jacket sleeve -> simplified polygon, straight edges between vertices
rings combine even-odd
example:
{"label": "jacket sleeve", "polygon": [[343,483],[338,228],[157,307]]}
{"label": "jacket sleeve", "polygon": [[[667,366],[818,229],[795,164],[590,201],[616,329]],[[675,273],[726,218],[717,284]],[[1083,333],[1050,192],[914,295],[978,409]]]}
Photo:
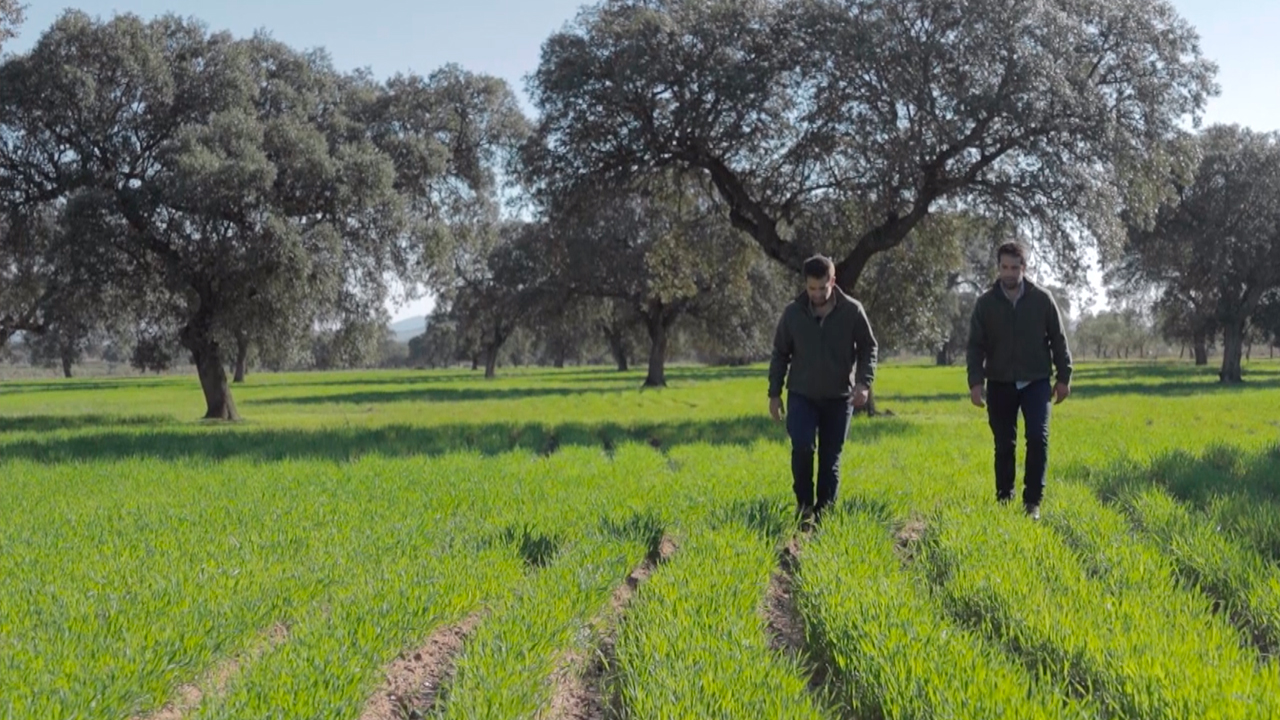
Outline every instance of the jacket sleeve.
{"label": "jacket sleeve", "polygon": [[1052,358],[1057,374],[1056,381],[1066,385],[1070,384],[1073,368],[1070,350],[1063,326],[1060,310],[1051,294],[1046,293],[1048,297],[1048,303],[1046,323],[1047,329],[1047,341],[1051,350]]}
{"label": "jacket sleeve", "polygon": [[981,318],[982,300],[981,295],[975,303],[970,319],[966,358],[967,367],[968,389],[984,384],[984,366],[986,341],[983,323]]}
{"label": "jacket sleeve", "polygon": [[878,357],[878,344],[864,309],[861,303],[856,303],[857,316],[854,320],[854,349],[856,356],[856,372],[855,383],[870,388],[875,378],[875,374]]}
{"label": "jacket sleeve", "polygon": [[785,310],[776,327],[769,371],[769,383],[768,394],[770,398],[781,397],[784,383],[793,352],[793,341],[786,321],[787,319]]}

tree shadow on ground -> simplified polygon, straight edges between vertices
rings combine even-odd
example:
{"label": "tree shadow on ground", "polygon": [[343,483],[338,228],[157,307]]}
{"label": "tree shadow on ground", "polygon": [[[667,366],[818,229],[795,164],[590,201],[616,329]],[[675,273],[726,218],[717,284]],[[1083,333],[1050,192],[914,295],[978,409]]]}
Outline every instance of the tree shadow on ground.
{"label": "tree shadow on ground", "polygon": [[[1153,364],[1132,366],[1079,368],[1073,371],[1072,398],[1087,399],[1129,395],[1161,397],[1184,397],[1196,395],[1218,395],[1280,388],[1280,367],[1254,368],[1245,372],[1244,383],[1236,385],[1224,385],[1218,382],[1217,373],[1189,367]],[[926,393],[881,393],[878,398],[883,402],[968,402],[968,392],[959,387],[956,392]]]}
{"label": "tree shadow on ground", "polygon": [[1124,459],[1103,467],[1074,464],[1064,468],[1062,477],[1082,480],[1092,487],[1100,498],[1106,501],[1114,501],[1148,490],[1157,489],[1213,519],[1220,529],[1226,529],[1243,537],[1270,558],[1280,559],[1280,443],[1262,452],[1250,452],[1231,445],[1218,444],[1207,447],[1200,455],[1180,450],[1162,454],[1147,462]]}
{"label": "tree shadow on ground", "polygon": [[83,415],[32,415],[0,416],[0,434],[28,432],[52,432],[126,426],[131,427],[164,425],[177,422],[173,417],[160,415],[131,415],[85,414]]}
{"label": "tree shadow on ground", "polygon": [[[160,379],[140,376],[129,378],[88,380],[76,378],[51,381],[37,381],[19,380],[0,382],[0,395],[14,395],[28,393],[117,390],[147,388],[164,385],[165,381],[184,376],[168,376]],[[193,382],[199,382],[193,371],[190,378]]]}
{"label": "tree shadow on ground", "polygon": [[[767,417],[744,417],[716,420],[625,424],[613,423],[526,423],[450,424],[431,426],[402,424],[385,426],[308,429],[264,429],[240,426],[160,426],[135,430],[115,430],[40,438],[23,438],[0,444],[0,458],[48,463],[97,461],[133,458],[277,461],[289,459],[351,460],[366,456],[403,457],[436,456],[457,452],[492,456],[514,451],[549,454],[566,447],[595,447],[607,452],[626,442],[644,443],[663,451],[679,446],[699,444],[747,447],[759,441],[786,441],[784,427]],[[872,443],[884,438],[913,432],[913,425],[890,417],[855,420],[847,444]]]}
{"label": "tree shadow on ground", "polygon": [[424,385],[414,388],[399,390],[373,390],[362,392],[257,398],[247,398],[240,403],[243,407],[264,406],[345,404],[369,405],[405,402],[442,403],[457,402],[504,401],[534,398],[570,397],[592,394],[609,394],[624,391],[621,387],[566,386],[558,387],[533,386],[519,387],[446,387]]}
{"label": "tree shadow on ground", "polygon": [[1280,443],[1263,452],[1251,453],[1233,445],[1218,444],[1207,447],[1200,455],[1181,450],[1165,453],[1146,463],[1125,459],[1099,469],[1078,463],[1064,468],[1064,476],[1085,479],[1107,497],[1114,497],[1134,489],[1158,487],[1167,491],[1174,497],[1199,509],[1205,509],[1221,498],[1238,497],[1260,502],[1280,502]]}

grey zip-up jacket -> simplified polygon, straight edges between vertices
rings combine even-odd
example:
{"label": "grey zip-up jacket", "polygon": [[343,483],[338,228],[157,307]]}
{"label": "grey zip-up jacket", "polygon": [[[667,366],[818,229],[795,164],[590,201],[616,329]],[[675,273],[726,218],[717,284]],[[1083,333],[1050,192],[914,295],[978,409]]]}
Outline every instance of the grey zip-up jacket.
{"label": "grey zip-up jacket", "polygon": [[786,307],[777,326],[769,373],[769,398],[781,397],[785,379],[787,390],[817,400],[849,397],[855,384],[871,386],[874,379],[877,357],[877,343],[862,305],[836,287],[835,305],[824,319],[819,319],[812,310],[807,293],[803,293]]}

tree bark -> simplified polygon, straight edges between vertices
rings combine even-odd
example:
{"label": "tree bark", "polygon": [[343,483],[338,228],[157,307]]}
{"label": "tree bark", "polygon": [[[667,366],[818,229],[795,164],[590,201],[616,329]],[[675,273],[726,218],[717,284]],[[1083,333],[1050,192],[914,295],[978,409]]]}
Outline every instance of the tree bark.
{"label": "tree bark", "polygon": [[944,342],[936,353],[936,366],[949,366],[952,364],[952,360],[946,344]]}
{"label": "tree bark", "polygon": [[1208,365],[1207,339],[1205,331],[1196,331],[1194,335],[1193,342],[1195,361],[1195,365],[1199,367]]}
{"label": "tree bark", "polygon": [[485,372],[484,377],[487,379],[492,379],[496,377],[496,367],[498,351],[497,347],[490,346],[485,353]]}
{"label": "tree bark", "polygon": [[664,313],[660,311],[646,318],[646,324],[651,342],[648,364],[648,373],[643,387],[666,387],[665,372],[665,362],[667,354],[670,322],[664,317]]}
{"label": "tree bark", "polygon": [[1223,361],[1220,376],[1220,381],[1225,384],[1235,384],[1243,382],[1242,373],[1242,359],[1245,329],[1245,323],[1242,319],[1228,323],[1223,329]]}
{"label": "tree bark", "polygon": [[617,366],[618,372],[625,372],[629,371],[629,364],[628,351],[622,331],[605,326],[603,332],[607,340],[611,354]]}
{"label": "tree bark", "polygon": [[235,370],[233,381],[235,383],[243,383],[245,379],[247,367],[247,359],[249,344],[247,337],[239,336],[237,340]]}
{"label": "tree bark", "polygon": [[207,411],[203,419],[233,421],[240,419],[231,393],[220,345],[213,337],[211,314],[201,309],[180,332],[180,340],[183,346],[191,352],[206,401]]}
{"label": "tree bark", "polygon": [[63,373],[65,378],[69,379],[73,377],[73,373],[72,366],[73,368],[72,358],[69,354],[64,352],[61,356],[61,362]]}

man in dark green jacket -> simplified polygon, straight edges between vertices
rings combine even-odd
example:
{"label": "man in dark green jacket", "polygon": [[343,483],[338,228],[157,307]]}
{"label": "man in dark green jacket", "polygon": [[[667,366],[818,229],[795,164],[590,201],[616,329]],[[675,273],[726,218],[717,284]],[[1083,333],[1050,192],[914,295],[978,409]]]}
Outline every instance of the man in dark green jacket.
{"label": "man in dark green jacket", "polygon": [[[971,320],[967,354],[968,380],[973,405],[984,408],[983,385],[985,378],[988,417],[995,444],[995,472],[997,499],[1002,502],[1011,501],[1015,487],[1018,411],[1026,422],[1026,452],[1023,499],[1025,513],[1038,520],[1046,478],[1050,405],[1062,403],[1070,394],[1072,362],[1058,307],[1052,295],[1025,278],[1026,252],[1019,243],[1007,243],[998,248],[999,280],[976,301]],[[1056,383],[1050,387],[1050,372],[1056,368]]]}
{"label": "man in dark green jacket", "polygon": [[[783,415],[782,393],[785,379],[787,388],[786,427],[792,443],[792,475],[798,510],[804,522],[814,521],[835,500],[838,486],[840,458],[848,431],[853,408],[867,404],[876,366],[877,344],[862,305],[835,286],[835,266],[829,258],[817,256],[805,262],[806,291],[785,308],[777,327],[769,374],[770,415],[779,422]],[[814,493],[814,450],[818,455],[817,489]]]}

